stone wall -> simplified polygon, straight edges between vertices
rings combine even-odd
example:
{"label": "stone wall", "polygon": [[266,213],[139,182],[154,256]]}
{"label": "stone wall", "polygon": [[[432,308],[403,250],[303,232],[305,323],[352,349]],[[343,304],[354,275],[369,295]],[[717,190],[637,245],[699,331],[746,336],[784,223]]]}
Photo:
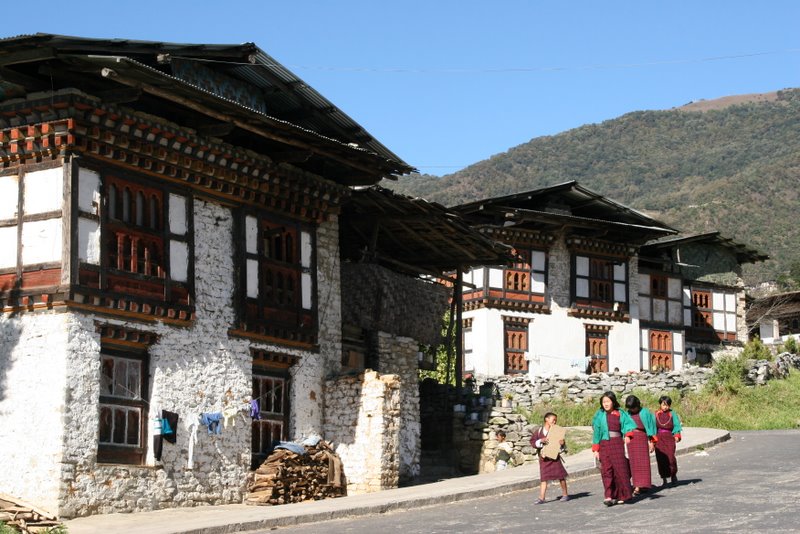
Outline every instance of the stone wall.
{"label": "stone wall", "polygon": [[325,385],[325,419],[323,436],[332,444],[342,460],[347,481],[348,494],[368,493],[397,487],[400,474],[400,442],[399,435],[401,396],[400,385],[397,375],[381,375],[374,371],[368,370],[357,375],[341,376],[328,380]]}
{"label": "stone wall", "polygon": [[418,377],[418,362],[417,355],[419,348],[418,342],[413,339],[395,336],[384,332],[379,332],[377,336],[379,371],[398,376],[400,402],[399,409],[399,478],[404,481],[416,478],[419,474],[421,439],[420,407]]}

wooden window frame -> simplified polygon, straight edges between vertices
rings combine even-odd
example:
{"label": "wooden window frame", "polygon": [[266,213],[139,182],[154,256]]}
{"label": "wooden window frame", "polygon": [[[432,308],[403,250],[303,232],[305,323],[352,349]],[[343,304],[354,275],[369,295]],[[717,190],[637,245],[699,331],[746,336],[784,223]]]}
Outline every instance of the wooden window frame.
{"label": "wooden window frame", "polygon": [[[242,317],[249,330],[258,331],[258,327],[264,327],[267,336],[290,341],[299,341],[316,344],[318,331],[317,322],[318,313],[317,290],[317,245],[315,227],[311,224],[278,216],[268,213],[242,210],[239,218],[240,226],[241,267],[245,270],[248,260],[255,261],[258,267],[257,285],[258,297],[247,297],[247,275],[242,276],[239,284],[242,304]],[[247,252],[246,220],[248,216],[256,218],[257,238],[257,252]],[[304,267],[302,263],[302,232],[309,234],[311,251],[310,266]],[[266,246],[265,234],[282,235],[281,254],[274,254],[276,249]],[[310,277],[310,310],[303,307],[303,287],[302,280],[304,273]],[[287,286],[279,286],[277,280],[279,276],[284,280],[291,280],[293,284],[291,299],[286,297]],[[292,257],[287,260],[287,251]],[[291,247],[286,245],[290,239]]]}
{"label": "wooden window frame", "polygon": [[504,342],[504,374],[509,375],[529,372],[529,363],[524,354],[529,351],[529,324],[530,320],[516,317],[504,317],[504,326],[503,330]]}
{"label": "wooden window frame", "polygon": [[[517,249],[517,255],[523,260],[503,269],[503,294],[501,298],[508,300],[515,300],[532,301],[544,303],[546,298],[547,291],[548,263],[548,251],[532,248]],[[544,278],[545,288],[543,292],[537,292],[533,290],[533,279],[536,274],[541,274]],[[535,269],[533,265],[533,252],[543,253],[545,257],[543,269]]]}
{"label": "wooden window frame", "polygon": [[[652,372],[673,370],[675,358],[674,345],[674,334],[672,331],[657,329],[650,329],[648,332],[648,369]],[[661,342],[665,339],[669,339],[669,347],[664,347]],[[653,365],[656,361],[661,362],[660,365]],[[659,342],[654,344],[654,339]]]}
{"label": "wooden window frame", "polygon": [[[578,309],[596,309],[618,313],[626,313],[628,309],[630,300],[630,276],[628,260],[622,258],[594,255],[582,253],[573,253],[571,261],[571,287],[574,306]],[[577,270],[577,260],[578,256],[588,258],[588,275],[578,275]],[[624,283],[625,289],[625,301],[615,301],[615,286],[619,283]],[[578,296],[577,291],[578,280],[586,280],[588,287],[588,297]],[[624,269],[624,282],[614,279],[614,267],[618,265],[622,265]]]}
{"label": "wooden window frame", "polygon": [[610,368],[610,348],[609,337],[610,327],[602,325],[585,325],[585,355],[587,359],[587,365],[586,374],[593,374],[603,372],[609,372]]}
{"label": "wooden window frame", "polygon": [[[647,292],[643,292],[643,285],[640,285],[639,300],[640,311],[646,308],[650,318],[643,320],[644,314],[640,312],[640,319],[642,323],[647,324],[661,325],[660,330],[678,328],[684,326],[683,309],[684,308],[683,299],[682,284],[677,297],[669,297],[669,280],[677,280],[680,284],[680,279],[676,276],[670,276],[664,273],[655,273],[642,270],[640,274],[649,276],[650,280],[646,288]],[[656,306],[654,301],[663,301],[664,305],[664,321],[654,319]],[[681,313],[679,320],[670,323],[670,305],[677,306]],[[656,296],[653,294],[654,286],[658,286],[661,296]],[[655,285],[653,282],[654,278],[659,280]],[[649,299],[648,304],[642,299]]]}
{"label": "wooden window frame", "polygon": [[[716,330],[714,326],[714,312],[721,313],[726,317],[729,313],[724,306],[725,297],[732,294],[736,298],[736,293],[733,291],[708,287],[690,287],[691,304],[687,307],[690,314],[691,324],[686,325],[688,338],[693,341],[731,342],[736,340],[736,331]],[[715,292],[723,296],[723,309],[717,309],[712,306]]]}
{"label": "wooden window frame", "polygon": [[[194,303],[194,227],[191,192],[186,190],[130,173],[82,161],[72,167],[74,197],[79,189],[79,168],[99,174],[101,205],[99,216],[79,211],[76,197],[73,201],[71,224],[77,229],[79,217],[98,220],[100,225],[100,265],[79,261],[76,242],[71,252],[71,262],[78,268],[72,275],[73,283],[90,294],[140,302],[138,310],[153,310],[157,307],[172,304],[189,309]],[[170,242],[185,243],[187,250],[187,281],[176,281],[170,275]],[[171,233],[169,221],[169,199],[171,193],[185,198],[186,233],[182,235]],[[122,193],[126,188],[130,191],[131,205],[128,209],[128,219],[122,216]],[[137,208],[136,199],[139,192],[144,197],[146,206],[142,211],[141,224],[137,224]],[[147,258],[139,243],[149,244],[150,250],[158,250],[158,259]],[[182,310],[180,318],[188,318],[188,313]],[[133,261],[135,240],[137,259]],[[157,205],[153,206],[151,199],[157,198]],[[128,237],[132,246],[127,247]]]}
{"label": "wooden window frame", "polygon": [[[100,351],[101,367],[101,381],[103,376],[102,368],[106,360],[118,361],[138,362],[140,371],[140,389],[137,397],[111,394],[103,394],[101,382],[101,391],[99,397],[97,459],[97,463],[136,465],[144,465],[147,448],[147,435],[149,368],[149,358],[146,350],[137,350],[130,348],[121,348],[110,346],[103,346]],[[112,418],[115,411],[139,411],[138,445],[116,443],[112,441],[103,441],[102,419],[104,408],[112,411]]]}
{"label": "wooden window frame", "polygon": [[[291,410],[290,400],[291,384],[288,369],[282,368],[272,368],[254,364],[252,371],[252,398],[259,401],[260,413],[260,419],[254,419],[251,424],[251,468],[255,469],[264,462],[273,449],[272,443],[266,446],[263,442],[263,431],[266,429],[272,437],[272,442],[288,440],[289,433],[289,417]],[[263,397],[262,385],[268,381],[281,383],[281,411],[265,410],[265,403],[261,402]],[[274,434],[277,427],[279,430],[278,435]]]}

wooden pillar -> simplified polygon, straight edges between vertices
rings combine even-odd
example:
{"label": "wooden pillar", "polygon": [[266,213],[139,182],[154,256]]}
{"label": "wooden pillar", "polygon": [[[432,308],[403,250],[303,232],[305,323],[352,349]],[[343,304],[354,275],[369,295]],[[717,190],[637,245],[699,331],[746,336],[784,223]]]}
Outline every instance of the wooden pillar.
{"label": "wooden pillar", "polygon": [[463,354],[463,324],[462,320],[463,304],[463,276],[462,269],[460,266],[457,270],[456,283],[453,294],[456,302],[455,347],[456,352],[455,367],[455,380],[457,391],[461,391],[464,367]]}

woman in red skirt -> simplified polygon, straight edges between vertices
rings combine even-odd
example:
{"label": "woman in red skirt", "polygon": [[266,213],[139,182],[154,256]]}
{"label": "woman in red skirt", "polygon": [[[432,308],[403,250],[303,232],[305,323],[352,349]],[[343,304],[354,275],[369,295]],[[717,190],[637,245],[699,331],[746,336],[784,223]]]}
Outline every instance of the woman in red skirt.
{"label": "woman in red skirt", "polygon": [[620,409],[616,396],[612,391],[606,391],[600,399],[600,408],[595,414],[592,421],[593,431],[593,443],[592,448],[595,459],[599,460],[604,490],[604,505],[609,506],[623,503],[632,498],[632,489],[630,483],[630,470],[628,460],[625,456],[625,449],[623,436],[635,429],[635,425],[629,415]]}
{"label": "woman in red skirt", "polygon": [[631,395],[626,398],[625,404],[627,412],[636,425],[636,429],[626,434],[625,438],[630,466],[633,489],[633,495],[637,496],[643,491],[648,491],[652,485],[650,458],[650,454],[653,453],[656,439],[656,423],[654,415],[648,410],[642,407],[638,397]]}
{"label": "woman in red skirt", "polygon": [[655,413],[657,432],[657,440],[655,452],[659,474],[662,479],[662,484],[666,486],[668,477],[673,485],[677,482],[677,463],[675,453],[676,445],[681,439],[682,426],[679,417],[671,408],[671,398],[665,395],[659,398],[660,410]]}
{"label": "woman in red skirt", "polygon": [[[530,440],[531,445],[539,451],[540,483],[540,496],[533,504],[544,504],[548,481],[559,480],[562,492],[562,496],[557,500],[564,502],[569,500],[566,478],[568,474],[563,464],[563,462],[560,452],[556,459],[547,458],[542,455],[541,450],[548,442],[548,437],[551,426],[557,424],[557,415],[549,411],[544,417],[543,425],[534,432]],[[565,450],[565,444],[563,439],[560,443],[562,454]]]}

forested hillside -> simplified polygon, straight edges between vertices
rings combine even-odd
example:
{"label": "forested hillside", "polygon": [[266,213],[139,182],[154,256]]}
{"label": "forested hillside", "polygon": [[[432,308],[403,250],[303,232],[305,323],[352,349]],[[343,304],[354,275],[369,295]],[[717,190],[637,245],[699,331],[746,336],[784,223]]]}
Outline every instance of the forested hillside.
{"label": "forested hillside", "polygon": [[767,95],[726,99],[729,103],[702,105],[694,104],[672,110],[635,112],[598,124],[587,125],[553,136],[541,137],[442,178],[420,174],[387,184],[396,191],[449,205],[551,185],[573,179],[590,188],[688,232],[718,231],[769,254],[774,260],[746,268],[748,283],[772,280],[789,271],[790,264],[800,261],[798,210],[798,186],[800,182],[800,89],[791,89]]}

